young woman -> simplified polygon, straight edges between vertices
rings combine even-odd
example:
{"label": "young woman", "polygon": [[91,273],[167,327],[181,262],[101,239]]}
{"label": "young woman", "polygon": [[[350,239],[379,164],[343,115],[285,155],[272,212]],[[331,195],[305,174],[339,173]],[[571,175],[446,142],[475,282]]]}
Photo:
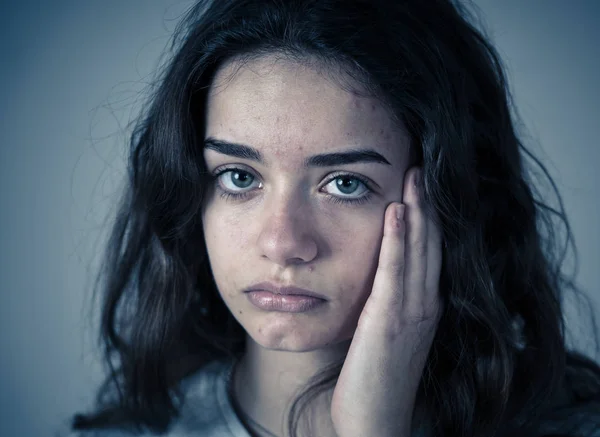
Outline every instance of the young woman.
{"label": "young woman", "polygon": [[525,159],[545,170],[516,137],[504,73],[496,52],[471,22],[464,6],[449,0],[223,0],[201,2],[191,9],[175,37],[175,53],[132,137],[128,182],[101,273],[103,289],[102,336],[110,372],[94,412],[74,417],[75,435],[122,436],[137,431],[144,435],[241,437],[246,436],[600,436],[600,368],[594,362],[565,348],[561,293],[574,287],[560,272],[562,248],[555,244],[553,223],[557,217],[571,234],[563,211],[550,208],[536,194]]}

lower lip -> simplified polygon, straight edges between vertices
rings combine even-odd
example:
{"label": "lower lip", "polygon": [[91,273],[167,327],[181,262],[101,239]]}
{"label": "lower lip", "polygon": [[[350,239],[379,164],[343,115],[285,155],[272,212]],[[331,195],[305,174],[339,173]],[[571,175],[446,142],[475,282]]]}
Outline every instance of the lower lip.
{"label": "lower lip", "polygon": [[247,296],[251,303],[262,310],[271,311],[298,313],[309,311],[319,306],[325,302],[325,300],[311,296],[301,295],[286,295],[276,294],[266,291],[259,290],[247,292]]}

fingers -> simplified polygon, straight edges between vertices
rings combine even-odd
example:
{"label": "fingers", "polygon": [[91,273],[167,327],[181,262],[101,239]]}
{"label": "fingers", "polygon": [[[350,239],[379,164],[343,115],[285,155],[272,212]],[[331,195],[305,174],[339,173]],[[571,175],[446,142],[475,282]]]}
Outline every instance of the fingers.
{"label": "fingers", "polygon": [[375,278],[372,295],[378,301],[380,306],[411,323],[435,317],[439,312],[439,280],[442,260],[441,245],[442,236],[436,217],[428,217],[425,212],[424,203],[421,195],[420,168],[414,167],[406,172],[404,184],[403,203],[403,219],[397,220],[394,214],[395,208],[401,204],[391,203],[386,210],[383,241],[381,246],[378,270]]}
{"label": "fingers", "polygon": [[439,282],[442,259],[442,235],[437,216],[432,216],[433,212],[426,214],[423,192],[423,186],[420,168],[413,167],[407,173],[404,186],[404,196],[408,211],[407,220],[406,267],[404,293],[404,311],[417,319],[429,319],[438,316],[440,307]]}
{"label": "fingers", "polygon": [[403,278],[405,271],[405,239],[406,227],[404,219],[406,215],[406,206],[399,203],[394,202],[386,208],[384,216],[384,228],[383,239],[380,251],[377,272],[374,281],[371,297],[377,301],[381,307],[389,308],[403,305],[403,282],[396,279]]}
{"label": "fingers", "polygon": [[404,202],[407,208],[406,223],[407,230],[406,245],[406,267],[404,279],[404,312],[416,316],[422,312],[422,304],[427,268],[427,258],[429,250],[428,243],[428,221],[424,213],[419,193],[420,177],[420,168],[414,167],[406,171],[404,187]]}

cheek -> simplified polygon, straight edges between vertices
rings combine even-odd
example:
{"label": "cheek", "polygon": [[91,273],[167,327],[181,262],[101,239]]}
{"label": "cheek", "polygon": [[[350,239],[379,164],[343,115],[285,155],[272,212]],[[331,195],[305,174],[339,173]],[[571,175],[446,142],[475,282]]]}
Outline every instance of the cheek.
{"label": "cheek", "polygon": [[204,234],[209,250],[216,253],[223,252],[241,251],[240,249],[246,247],[248,239],[248,218],[247,214],[237,213],[230,208],[216,204],[206,208],[202,218]]}
{"label": "cheek", "polygon": [[[383,208],[351,210],[324,204],[310,215],[310,224],[305,223],[303,231],[317,242],[321,256],[315,260],[315,267],[324,277],[333,274],[341,278],[346,285],[353,283],[354,294],[360,292],[372,271],[377,264],[383,231]],[[248,257],[257,253],[257,243],[261,228],[260,208],[254,207],[241,208],[215,202],[203,212],[203,224],[210,261],[218,265],[212,267],[225,270],[237,267],[239,262],[247,265]]]}
{"label": "cheek", "polygon": [[340,291],[350,299],[354,301],[364,299],[368,296],[378,262],[383,231],[380,217],[373,217],[369,220],[364,220],[357,223],[347,223],[338,227],[332,240],[332,251],[334,255],[337,274],[341,281],[340,285],[346,289]]}
{"label": "cheek", "polygon": [[352,337],[365,304],[371,293],[378,262],[382,235],[377,226],[371,225],[354,234],[356,238],[348,238],[340,244],[336,263],[337,271],[337,293],[339,317],[339,323],[338,334],[340,338],[348,339]]}
{"label": "cheek", "polygon": [[348,277],[354,279],[353,283],[357,285],[355,292],[359,293],[364,292],[364,287],[370,287],[375,271],[377,267],[381,242],[378,232],[367,235],[362,234],[360,238],[351,239],[343,250],[344,264],[348,273]]}
{"label": "cheek", "polygon": [[327,224],[329,229],[328,233],[334,249],[337,252],[342,252],[345,257],[351,257],[355,262],[364,263],[372,259],[374,253],[378,253],[383,233],[383,209],[377,208],[370,210],[361,210],[351,214],[331,214]]}
{"label": "cheek", "polygon": [[247,264],[249,251],[246,228],[239,215],[230,213],[217,205],[206,208],[203,214],[202,222],[208,257],[215,281],[219,290],[226,293],[236,289],[238,276],[244,264]]}

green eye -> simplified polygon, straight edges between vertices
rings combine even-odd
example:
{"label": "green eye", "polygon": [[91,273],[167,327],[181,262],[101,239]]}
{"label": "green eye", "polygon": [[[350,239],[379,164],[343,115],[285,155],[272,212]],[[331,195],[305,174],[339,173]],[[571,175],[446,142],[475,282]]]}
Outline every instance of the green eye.
{"label": "green eye", "polygon": [[255,180],[255,177],[250,172],[239,169],[231,168],[233,169],[225,169],[216,175],[219,184],[226,190],[234,192],[240,192],[240,191],[251,187]]}
{"label": "green eye", "polygon": [[[347,197],[351,198],[358,197],[369,191],[369,189],[366,184],[358,177],[350,175],[336,175],[324,186],[328,188],[328,193],[333,196],[337,196],[343,199]],[[333,192],[337,189],[338,193]]]}
{"label": "green eye", "polygon": [[[321,190],[327,194],[326,199],[336,204],[356,205],[367,203],[370,199],[373,193],[368,180],[356,175],[344,173],[342,174],[338,174],[331,176]],[[221,196],[227,200],[242,200],[252,195],[254,188],[263,188],[262,182],[254,183],[258,180],[251,172],[238,168],[225,168],[216,172],[213,177]]]}
{"label": "green eye", "polygon": [[348,176],[343,177],[339,177],[335,179],[336,183],[336,188],[340,190],[343,194],[353,194],[356,190],[362,183],[356,179]]}
{"label": "green eye", "polygon": [[226,172],[230,175],[229,179],[236,187],[241,188],[245,188],[249,187],[252,183],[254,179],[254,177],[248,173],[243,171],[232,171]]}

